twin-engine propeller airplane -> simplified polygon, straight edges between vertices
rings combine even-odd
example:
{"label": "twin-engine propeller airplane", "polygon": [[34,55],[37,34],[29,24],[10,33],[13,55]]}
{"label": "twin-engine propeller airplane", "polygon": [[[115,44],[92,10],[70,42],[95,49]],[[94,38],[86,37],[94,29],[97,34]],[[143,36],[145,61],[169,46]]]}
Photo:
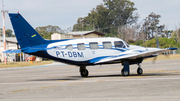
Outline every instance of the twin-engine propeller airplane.
{"label": "twin-engine propeller airplane", "polygon": [[139,46],[129,45],[125,42],[122,40],[118,38],[87,38],[77,39],[55,40],[44,40],[33,28],[19,13],[11,13],[9,14],[11,21],[12,25],[19,45],[20,45],[21,49],[19,50],[8,50],[3,53],[6,53],[16,51],[20,51],[28,54],[50,59],[72,65],[75,65],[80,67],[80,73],[82,77],[87,77],[89,73],[87,69],[86,70],[86,66],[94,65],[111,64],[118,63],[122,63],[123,67],[122,71],[121,72],[123,76],[127,76],[130,74],[130,70],[129,65],[135,64],[139,65],[138,66],[137,72],[139,75],[143,73],[143,71],[140,65],[145,58],[155,57],[158,55],[157,54],[172,50],[177,50],[177,48],[169,48],[165,49],[153,48],[146,48]]}

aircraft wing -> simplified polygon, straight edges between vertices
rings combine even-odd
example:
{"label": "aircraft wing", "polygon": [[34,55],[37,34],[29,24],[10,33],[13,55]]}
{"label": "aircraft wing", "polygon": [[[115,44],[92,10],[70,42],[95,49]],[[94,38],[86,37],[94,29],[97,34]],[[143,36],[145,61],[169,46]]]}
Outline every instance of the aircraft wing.
{"label": "aircraft wing", "polygon": [[117,60],[132,59],[143,58],[147,58],[152,55],[162,53],[166,51],[175,50],[177,50],[177,48],[169,48],[165,49],[159,49],[151,51],[137,52],[132,52],[134,51],[129,52],[131,51],[123,52],[124,53],[119,55],[113,56],[108,56],[104,58],[101,58],[97,59],[91,61],[95,64],[96,64],[108,62]]}

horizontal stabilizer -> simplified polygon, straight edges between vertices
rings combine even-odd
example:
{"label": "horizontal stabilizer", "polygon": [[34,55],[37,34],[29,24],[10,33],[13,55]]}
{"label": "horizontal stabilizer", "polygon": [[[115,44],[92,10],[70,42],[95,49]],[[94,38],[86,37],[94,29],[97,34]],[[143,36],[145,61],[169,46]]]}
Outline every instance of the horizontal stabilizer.
{"label": "horizontal stabilizer", "polygon": [[29,53],[34,53],[40,51],[44,51],[56,48],[56,46],[54,47],[47,48],[47,45],[40,45],[42,46],[37,46],[24,48],[17,50],[12,50],[12,49],[4,51],[3,53],[22,53],[20,52]]}
{"label": "horizontal stabilizer", "polygon": [[15,50],[9,49],[11,50],[7,50],[2,53],[21,53],[21,50]]}
{"label": "horizontal stabilizer", "polygon": [[38,47],[29,47],[28,49],[24,49],[23,52],[28,53],[34,53],[40,51],[44,51],[49,50],[54,48],[55,47],[49,48],[43,47],[45,48],[41,47],[40,48]]}

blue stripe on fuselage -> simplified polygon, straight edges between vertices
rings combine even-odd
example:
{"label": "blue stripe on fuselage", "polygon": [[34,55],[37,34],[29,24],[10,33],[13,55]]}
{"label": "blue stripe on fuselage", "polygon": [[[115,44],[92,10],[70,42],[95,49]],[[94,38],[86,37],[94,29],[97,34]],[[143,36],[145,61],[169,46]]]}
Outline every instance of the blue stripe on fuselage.
{"label": "blue stripe on fuselage", "polygon": [[89,63],[94,63],[106,58],[114,58],[124,56],[128,54],[120,54],[122,55],[112,56],[107,56],[97,57],[93,59],[90,60]]}

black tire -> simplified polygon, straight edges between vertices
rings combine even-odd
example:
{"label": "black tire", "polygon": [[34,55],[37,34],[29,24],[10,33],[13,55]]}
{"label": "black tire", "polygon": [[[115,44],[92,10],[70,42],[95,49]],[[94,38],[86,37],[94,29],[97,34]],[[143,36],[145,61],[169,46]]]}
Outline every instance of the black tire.
{"label": "black tire", "polygon": [[124,69],[122,69],[121,72],[122,75],[125,76],[129,76],[130,72],[128,71],[124,71]]}
{"label": "black tire", "polygon": [[143,69],[142,68],[138,68],[137,71],[137,72],[139,75],[143,74]]}
{"label": "black tire", "polygon": [[89,72],[88,71],[87,69],[83,69],[80,73],[82,77],[88,77]]}

